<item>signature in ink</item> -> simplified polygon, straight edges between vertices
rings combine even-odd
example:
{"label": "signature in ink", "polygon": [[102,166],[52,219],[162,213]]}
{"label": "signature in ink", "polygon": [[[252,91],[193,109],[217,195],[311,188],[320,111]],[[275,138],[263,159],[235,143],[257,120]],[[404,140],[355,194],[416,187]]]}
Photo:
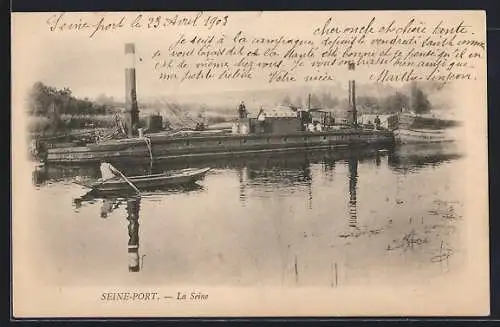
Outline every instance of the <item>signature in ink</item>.
{"label": "signature in ink", "polygon": [[454,252],[453,249],[450,248],[448,244],[443,241],[441,241],[441,245],[438,254],[431,257],[430,261],[435,263],[442,262],[446,260],[451,256],[452,256]]}
{"label": "signature in ink", "polygon": [[415,245],[422,245],[428,242],[427,238],[420,238],[414,230],[413,230],[408,233],[405,233],[405,234],[402,239],[398,241],[394,240],[393,242],[396,242],[396,245],[393,245],[389,244],[386,249],[388,251],[394,250],[400,248],[404,250],[409,249],[413,249]]}

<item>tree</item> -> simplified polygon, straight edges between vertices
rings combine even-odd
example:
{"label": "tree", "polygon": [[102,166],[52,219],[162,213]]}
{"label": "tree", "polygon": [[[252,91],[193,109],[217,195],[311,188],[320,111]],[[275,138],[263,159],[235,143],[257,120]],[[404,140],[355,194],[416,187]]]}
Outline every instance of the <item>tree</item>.
{"label": "tree", "polygon": [[414,112],[418,114],[421,114],[429,112],[431,108],[431,105],[428,99],[426,94],[419,88],[418,89],[416,86],[412,88],[410,96],[411,96],[411,107],[410,109]]}
{"label": "tree", "polygon": [[338,106],[339,102],[340,102],[338,98],[336,97],[331,97],[333,96],[329,93],[324,92],[322,96],[322,106],[325,108],[333,108],[337,106]]}
{"label": "tree", "polygon": [[357,97],[356,102],[357,104],[366,108],[371,112],[378,112],[379,108],[379,102],[376,97],[370,96],[361,96]]}
{"label": "tree", "polygon": [[303,101],[301,97],[299,95],[293,103],[293,105],[300,108],[303,107]]}
{"label": "tree", "polygon": [[346,98],[342,98],[339,102],[339,107],[343,109],[344,110],[350,110],[349,105],[349,100]]}
{"label": "tree", "polygon": [[310,104],[309,102],[310,108],[318,108],[322,107],[322,104],[318,97],[314,94],[314,93],[310,95]]}
{"label": "tree", "polygon": [[289,96],[290,95],[286,95],[282,102],[283,105],[288,106],[292,105],[292,102]]}
{"label": "tree", "polygon": [[116,102],[115,101],[113,96],[108,96],[102,93],[96,97],[95,102],[101,105],[112,105]]}
{"label": "tree", "polygon": [[29,112],[31,115],[48,117],[52,115],[54,106],[57,108],[58,114],[68,114],[72,115],[85,114],[104,114],[106,111],[106,105],[98,105],[86,98],[84,99],[78,99],[72,95],[72,91],[68,88],[57,89],[46,85],[41,82],[36,82],[31,89],[29,93],[28,104]]}
{"label": "tree", "polygon": [[380,106],[381,108],[380,112],[391,113],[399,112],[404,108],[408,108],[408,105],[409,101],[408,96],[400,92],[396,92],[396,93],[388,96],[382,99]]}
{"label": "tree", "polygon": [[28,95],[28,105],[29,113],[36,116],[45,116],[49,112],[49,108],[52,104],[54,99],[54,92],[51,88],[46,86],[40,82],[36,82],[31,89]]}

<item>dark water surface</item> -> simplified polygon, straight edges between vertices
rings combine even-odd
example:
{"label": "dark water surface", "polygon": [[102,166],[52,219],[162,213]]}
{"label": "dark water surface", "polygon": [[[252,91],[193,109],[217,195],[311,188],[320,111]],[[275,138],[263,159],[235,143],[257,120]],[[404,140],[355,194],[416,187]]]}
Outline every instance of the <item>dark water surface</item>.
{"label": "dark water surface", "polygon": [[[36,207],[36,216],[30,217],[33,236],[40,240],[31,252],[38,268],[37,274],[47,282],[62,285],[108,285],[128,283],[154,284],[185,283],[251,286],[259,285],[316,286],[338,287],[351,284],[403,284],[409,280],[424,282],[437,275],[453,273],[460,265],[461,249],[460,235],[463,201],[459,183],[460,170],[463,159],[453,145],[404,146],[393,151],[322,152],[273,157],[257,157],[155,166],[153,172],[186,167],[214,167],[205,178],[194,187],[148,192],[137,198],[113,197],[104,199],[85,194],[86,190],[71,182],[76,176],[99,176],[96,167],[42,167],[32,173],[36,196],[29,205]],[[129,176],[146,172],[150,167],[131,167],[116,165]]]}

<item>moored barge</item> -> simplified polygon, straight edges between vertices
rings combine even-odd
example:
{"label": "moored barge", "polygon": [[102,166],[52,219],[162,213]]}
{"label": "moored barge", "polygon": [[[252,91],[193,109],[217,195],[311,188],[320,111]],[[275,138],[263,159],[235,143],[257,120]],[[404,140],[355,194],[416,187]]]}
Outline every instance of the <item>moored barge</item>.
{"label": "moored barge", "polygon": [[[153,161],[231,156],[253,153],[273,152],[285,152],[322,149],[332,149],[368,146],[378,148],[386,148],[394,143],[393,133],[387,130],[358,128],[357,121],[355,83],[353,79],[349,80],[349,98],[348,125],[342,129],[320,128],[310,130],[311,116],[307,110],[291,110],[285,115],[269,113],[261,110],[256,117],[249,117],[245,110],[239,110],[238,117],[234,123],[232,132],[219,134],[199,132],[186,136],[158,133],[145,134],[138,128],[139,112],[136,95],[135,58],[135,44],[125,44],[125,53],[131,66],[125,68],[125,109],[123,113],[123,131],[128,137],[121,139],[113,139],[81,146],[71,146],[51,148],[44,151],[39,158],[46,163],[72,164],[125,161]],[[354,64],[350,64],[349,69],[354,71]]]}
{"label": "moored barge", "polygon": [[272,152],[290,152],[304,150],[329,149],[370,146],[384,148],[392,145],[394,141],[393,134],[388,131],[368,131],[351,129],[353,130],[343,130],[311,133],[303,132],[279,134],[258,134],[176,137],[172,137],[152,134],[142,137],[108,141],[79,147],[73,147],[55,148],[47,150],[44,161],[48,163],[93,163],[103,161],[111,162],[120,160],[141,162],[152,160],[156,161],[167,160],[204,158],[218,156],[237,156],[241,154]]}

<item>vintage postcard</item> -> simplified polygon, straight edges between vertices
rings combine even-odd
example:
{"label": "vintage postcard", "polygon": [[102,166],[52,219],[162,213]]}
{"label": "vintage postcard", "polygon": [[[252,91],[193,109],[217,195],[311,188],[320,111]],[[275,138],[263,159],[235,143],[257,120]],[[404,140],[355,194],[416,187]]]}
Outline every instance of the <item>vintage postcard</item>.
{"label": "vintage postcard", "polygon": [[13,316],[17,318],[60,317],[409,316],[483,316],[489,314],[489,266],[486,47],[486,17],[483,11],[318,11],[262,12],[66,12],[12,13],[12,129],[13,205],[12,226]]}

